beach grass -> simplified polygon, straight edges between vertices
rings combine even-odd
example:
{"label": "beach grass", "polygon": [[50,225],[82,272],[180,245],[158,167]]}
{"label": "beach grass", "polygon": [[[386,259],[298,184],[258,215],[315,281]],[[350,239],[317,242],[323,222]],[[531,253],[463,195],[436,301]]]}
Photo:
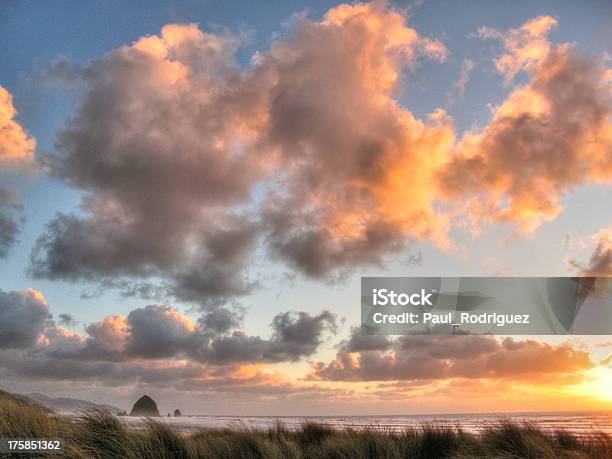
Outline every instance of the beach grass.
{"label": "beach grass", "polygon": [[[290,430],[280,423],[266,430],[242,428],[224,429],[203,429],[195,432],[183,433],[154,419],[149,419],[142,429],[129,429],[116,417],[107,411],[95,410],[84,412],[75,420],[58,417],[24,399],[0,391],[0,438],[64,438],[65,446],[63,453],[49,454],[48,457],[93,458],[276,458],[345,458],[349,459],[388,458],[498,458],[502,459],[529,458],[612,458],[612,438],[607,434],[595,431],[578,436],[568,431],[547,430],[532,424],[504,419],[483,426],[481,433],[477,435],[463,431],[460,427],[441,423],[431,423],[399,432],[385,432],[371,428],[336,430],[324,425],[307,423],[297,430]],[[9,457],[38,457],[32,454],[13,454]]]}

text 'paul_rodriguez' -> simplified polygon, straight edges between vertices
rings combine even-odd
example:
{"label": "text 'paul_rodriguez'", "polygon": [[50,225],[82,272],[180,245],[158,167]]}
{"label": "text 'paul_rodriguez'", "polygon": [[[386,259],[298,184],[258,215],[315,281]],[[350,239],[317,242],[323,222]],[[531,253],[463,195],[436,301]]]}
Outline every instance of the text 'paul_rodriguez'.
{"label": "text 'paul_rodriguez'", "polygon": [[579,334],[602,335],[612,334],[612,279],[592,277],[430,277],[407,278],[400,277],[361,277],[361,303],[362,333],[369,334],[400,335],[405,334],[481,334],[522,335]]}

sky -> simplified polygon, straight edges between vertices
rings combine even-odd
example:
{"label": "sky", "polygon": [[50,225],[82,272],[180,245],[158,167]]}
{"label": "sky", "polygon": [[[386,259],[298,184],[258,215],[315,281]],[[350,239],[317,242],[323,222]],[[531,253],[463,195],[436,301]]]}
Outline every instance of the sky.
{"label": "sky", "polygon": [[0,7],[0,376],[3,389],[96,400],[126,408],[143,393],[151,394],[165,410],[221,414],[385,414],[596,409],[612,409],[612,337],[365,337],[360,334],[360,276],[612,276],[612,90],[610,2],[423,2],[337,3],[333,2],[164,2],[132,3],[103,1],[74,4],[6,1]]}

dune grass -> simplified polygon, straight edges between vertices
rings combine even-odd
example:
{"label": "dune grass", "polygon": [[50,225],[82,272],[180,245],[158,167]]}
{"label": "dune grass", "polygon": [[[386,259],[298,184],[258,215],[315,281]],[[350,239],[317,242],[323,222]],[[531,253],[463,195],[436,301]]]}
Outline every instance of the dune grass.
{"label": "dune grass", "polygon": [[[245,428],[216,430],[208,429],[188,434],[182,433],[151,418],[142,430],[128,430],[120,420],[108,412],[99,410],[85,412],[75,421],[57,417],[22,399],[0,391],[0,437],[19,438],[62,438],[66,441],[64,453],[48,456],[78,458],[262,458],[288,459],[299,458],[345,458],[349,459],[384,458],[498,458],[502,459],[529,458],[612,458],[612,437],[603,433],[596,432],[579,437],[567,431],[549,431],[528,423],[519,423],[504,419],[484,427],[480,436],[468,433],[455,426],[438,423],[427,424],[400,432],[382,432],[374,429],[334,430],[324,425],[306,424],[296,431],[290,431],[281,424],[267,430],[253,430]],[[37,457],[31,454],[23,454],[28,458]]]}

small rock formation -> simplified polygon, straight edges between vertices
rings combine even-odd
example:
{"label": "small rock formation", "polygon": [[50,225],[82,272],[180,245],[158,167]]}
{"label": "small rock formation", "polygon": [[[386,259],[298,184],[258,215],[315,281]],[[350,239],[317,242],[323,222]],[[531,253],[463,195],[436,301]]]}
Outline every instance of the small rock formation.
{"label": "small rock formation", "polygon": [[178,417],[182,416],[182,415],[179,409],[175,409],[174,413],[174,417]]}
{"label": "small rock formation", "polygon": [[132,409],[129,416],[139,416],[156,417],[160,416],[156,403],[152,398],[147,395],[143,395],[140,399],[137,400]]}
{"label": "small rock formation", "polygon": [[121,412],[117,413],[117,416],[126,416],[128,415],[126,411],[119,411]]}

